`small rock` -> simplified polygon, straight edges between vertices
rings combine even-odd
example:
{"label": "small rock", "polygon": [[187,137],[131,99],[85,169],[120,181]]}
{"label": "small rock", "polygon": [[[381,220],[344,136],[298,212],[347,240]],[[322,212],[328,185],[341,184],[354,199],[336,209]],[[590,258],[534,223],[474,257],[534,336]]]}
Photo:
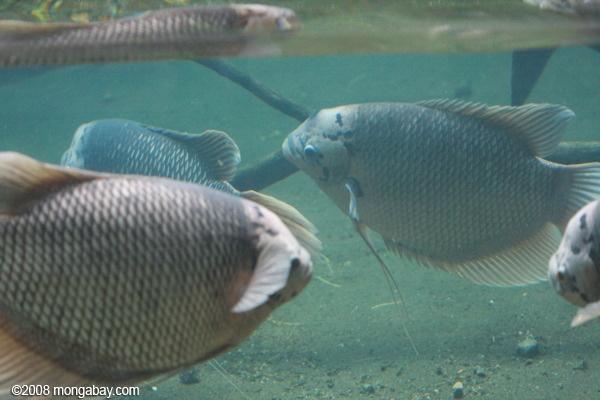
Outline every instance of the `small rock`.
{"label": "small rock", "polygon": [[535,357],[539,352],[539,344],[535,337],[528,335],[525,339],[518,343],[517,349],[517,353],[521,356],[529,358]]}
{"label": "small rock", "polygon": [[462,382],[460,381],[456,381],[452,387],[452,396],[454,399],[458,399],[463,398],[464,394],[464,386]]}
{"label": "small rock", "polygon": [[577,362],[573,368],[575,370],[587,370],[588,368],[588,364],[586,360],[580,360],[578,363]]}
{"label": "small rock", "polygon": [[179,374],[179,380],[181,384],[188,385],[195,384],[200,382],[200,380],[198,376],[198,370],[195,368],[191,368],[191,369],[184,371]]}
{"label": "small rock", "polygon": [[480,366],[476,366],[476,367],[474,371],[475,375],[479,377],[486,377],[486,373],[484,368]]}
{"label": "small rock", "polygon": [[363,384],[361,388],[361,392],[365,394],[374,394],[375,392],[375,388],[373,385],[369,384]]}

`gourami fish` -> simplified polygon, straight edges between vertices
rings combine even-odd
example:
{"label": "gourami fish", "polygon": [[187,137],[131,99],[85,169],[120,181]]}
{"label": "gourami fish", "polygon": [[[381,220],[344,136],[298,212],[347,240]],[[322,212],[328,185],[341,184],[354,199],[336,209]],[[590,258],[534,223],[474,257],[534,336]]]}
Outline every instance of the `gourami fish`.
{"label": "gourami fish", "polygon": [[584,207],[569,221],[559,248],[550,260],[548,272],[549,279],[555,291],[571,303],[581,307],[572,321],[572,326],[576,326],[600,316],[600,216],[599,201],[594,201]]}
{"label": "gourami fish", "polygon": [[102,172],[156,176],[186,181],[200,184],[233,194],[236,190],[227,182],[232,178],[241,159],[239,148],[233,139],[224,132],[213,130],[209,130],[199,134],[189,134],[143,124],[133,121],[118,119],[92,121],[82,125],[76,130],[71,145],[62,156],[61,165],[76,168]]}
{"label": "gourami fish", "polygon": [[113,119],[94,121],[80,126],[75,133],[71,145],[63,155],[61,163],[64,166],[103,172],[156,176],[196,183],[249,199],[275,212],[288,227],[299,226],[292,231],[301,241],[305,242],[311,253],[316,254],[321,245],[314,235],[316,228],[292,207],[270,196],[253,191],[238,192],[228,181],[234,176],[241,158],[239,149],[235,141],[224,132],[211,130],[198,134],[189,134],[143,124],[126,120]]}
{"label": "gourami fish", "polygon": [[176,371],[215,356],[233,347],[253,332],[273,309],[292,298],[303,289],[311,277],[312,263],[309,253],[275,214],[253,202],[199,185],[159,178],[97,173],[51,166],[16,153],[0,153],[0,347],[0,394],[7,393],[12,384],[85,385],[92,383],[111,385],[136,382]]}
{"label": "gourami fish", "polygon": [[83,23],[36,23],[8,20],[0,21],[0,66],[6,67],[89,63],[168,59],[193,59],[211,57],[246,55],[260,55],[273,52],[273,35],[289,33],[299,26],[294,12],[290,9],[256,4],[231,4],[219,6],[212,5],[165,9],[146,12],[137,16],[103,22]]}
{"label": "gourami fish", "polygon": [[495,106],[452,100],[432,100],[418,103],[379,103],[348,105],[322,110],[307,120],[288,136],[283,145],[284,156],[313,178],[321,189],[352,219],[364,239],[367,226],[382,235],[388,248],[396,253],[459,275],[476,283],[501,286],[527,284],[546,279],[548,261],[561,238],[558,231],[579,208],[600,195],[600,163],[567,166],[549,162],[541,158],[554,152],[568,121],[575,116],[567,107],[545,104],[530,104],[519,107]]}

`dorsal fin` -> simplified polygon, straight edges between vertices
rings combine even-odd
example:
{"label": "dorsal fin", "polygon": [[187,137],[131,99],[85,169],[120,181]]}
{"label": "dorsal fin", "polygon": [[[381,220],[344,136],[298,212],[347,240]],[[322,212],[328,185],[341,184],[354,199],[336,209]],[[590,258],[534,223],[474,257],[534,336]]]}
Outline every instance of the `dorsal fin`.
{"label": "dorsal fin", "polygon": [[191,148],[202,160],[207,170],[206,172],[213,176],[215,180],[227,181],[231,179],[235,174],[237,167],[241,160],[240,151],[234,140],[225,132],[214,130],[207,130],[200,134],[191,134],[162,129],[146,127],[156,133],[183,144]]}
{"label": "dorsal fin", "polygon": [[418,102],[416,104],[426,107],[482,120],[494,125],[502,127],[521,138],[525,141],[534,155],[543,157],[553,153],[561,139],[567,124],[575,115],[569,108],[560,105],[546,104],[528,104],[516,107],[508,106],[489,106],[485,104],[451,99],[437,99]]}
{"label": "dorsal fin", "polygon": [[71,185],[104,177],[108,175],[58,167],[42,163],[24,155],[13,152],[0,152],[0,214],[14,214],[23,206],[43,197],[49,192]]}
{"label": "dorsal fin", "polygon": [[68,30],[77,29],[88,26],[90,24],[80,23],[37,23],[25,21],[13,20],[0,21],[0,40],[5,39],[14,39],[34,37],[38,35],[45,35],[63,32]]}

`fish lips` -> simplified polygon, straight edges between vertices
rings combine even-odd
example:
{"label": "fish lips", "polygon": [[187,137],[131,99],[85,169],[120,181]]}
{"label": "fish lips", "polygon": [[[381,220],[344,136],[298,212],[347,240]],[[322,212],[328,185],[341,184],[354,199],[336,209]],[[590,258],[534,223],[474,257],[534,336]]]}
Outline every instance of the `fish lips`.
{"label": "fish lips", "polygon": [[299,135],[292,133],[283,141],[282,147],[282,151],[285,158],[300,168],[301,168],[301,164],[304,160],[303,154],[304,150],[304,144],[302,140]]}

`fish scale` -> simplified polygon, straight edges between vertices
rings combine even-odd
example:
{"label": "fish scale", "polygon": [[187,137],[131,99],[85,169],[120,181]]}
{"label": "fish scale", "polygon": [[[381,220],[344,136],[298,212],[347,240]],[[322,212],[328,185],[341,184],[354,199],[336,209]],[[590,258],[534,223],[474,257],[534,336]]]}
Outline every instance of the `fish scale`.
{"label": "fish scale", "polygon": [[[0,291],[4,307],[15,315],[25,315],[30,322],[39,321],[38,329],[50,331],[59,336],[52,353],[69,359],[71,345],[81,349],[76,358],[68,361],[78,366],[99,365],[100,371],[88,371],[100,376],[113,377],[126,370],[168,369],[181,364],[193,363],[198,354],[204,354],[207,339],[224,330],[232,329],[219,317],[228,311],[222,299],[216,299],[213,293],[227,293],[225,282],[233,281],[236,271],[234,265],[246,265],[242,268],[251,272],[254,248],[247,228],[241,221],[245,220],[244,210],[239,203],[224,196],[220,200],[221,208],[209,210],[210,218],[194,218],[189,214],[184,221],[163,210],[176,198],[181,199],[182,207],[189,210],[206,208],[200,204],[205,193],[197,190],[183,190],[167,185],[156,187],[142,181],[113,180],[90,182],[56,195],[34,206],[26,215],[11,219],[0,225]],[[107,220],[94,212],[99,197],[114,199],[102,206],[138,218],[138,226],[123,225],[118,214]],[[23,301],[30,293],[34,293],[42,279],[45,283],[45,302],[37,303]],[[77,250],[62,240],[66,233],[89,240],[78,242]],[[129,356],[114,365],[100,360],[113,358],[121,353]],[[124,193],[144,193],[144,202],[137,201]],[[102,304],[88,304],[77,299],[104,299]],[[213,233],[228,229],[226,242]],[[164,293],[161,302],[155,303],[155,292]],[[99,318],[95,310],[113,310]],[[109,342],[95,342],[98,337],[112,338]],[[65,249],[57,253],[55,246],[62,243]],[[135,290],[131,290],[129,282],[139,282]],[[53,231],[52,240],[48,241],[47,230]],[[155,228],[163,231],[162,235],[153,235]],[[63,259],[55,259],[54,254],[61,254]],[[99,224],[94,224],[94,220],[104,220]],[[176,298],[170,293],[181,293]]]}
{"label": "fish scale", "polygon": [[[549,216],[548,211],[541,207],[546,199],[552,198],[552,171],[536,159],[521,157],[519,153],[509,160],[505,158],[515,147],[513,139],[498,129],[494,130],[465,118],[433,110],[417,124],[403,124],[404,115],[383,109],[371,109],[367,106],[360,109],[358,118],[365,121],[365,125],[356,127],[357,131],[378,131],[378,141],[370,135],[357,135],[353,143],[357,166],[348,173],[359,181],[368,195],[359,205],[359,212],[367,226],[378,226],[378,232],[388,239],[435,258],[459,261],[466,253],[471,257],[490,250],[478,244],[491,235],[505,237],[512,236],[525,237],[540,227]],[[473,174],[473,165],[479,165],[488,162],[496,167],[492,177],[489,170],[483,169],[483,174]],[[390,169],[399,173],[384,186],[371,185],[389,174]],[[447,132],[464,132],[475,140],[467,140],[459,134],[451,135]],[[502,194],[502,199],[490,207],[495,196]],[[512,199],[504,193],[520,193]],[[473,243],[472,248],[463,248],[463,243]],[[387,122],[379,129],[379,119],[383,119]],[[398,168],[390,164],[400,162],[404,167]],[[407,107],[406,113],[410,115],[414,111]],[[406,162],[402,162],[403,155],[408,155]],[[395,123],[395,129],[390,128],[390,123]],[[346,208],[345,201],[339,208]],[[389,223],[402,220],[401,224]]]}

